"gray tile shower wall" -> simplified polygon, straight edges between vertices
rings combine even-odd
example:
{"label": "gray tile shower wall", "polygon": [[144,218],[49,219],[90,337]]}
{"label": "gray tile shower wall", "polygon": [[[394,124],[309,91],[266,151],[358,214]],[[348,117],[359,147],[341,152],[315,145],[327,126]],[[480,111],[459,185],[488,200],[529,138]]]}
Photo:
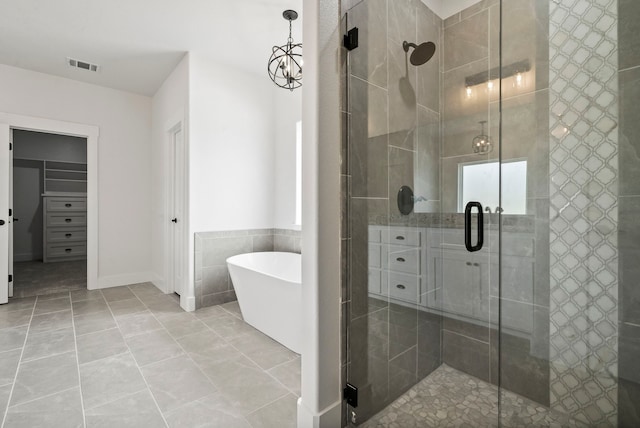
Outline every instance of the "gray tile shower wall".
{"label": "gray tile shower wall", "polygon": [[[343,337],[343,368],[348,371],[349,381],[359,387],[358,419],[364,420],[394,400],[441,364],[441,317],[419,311],[416,305],[401,306],[379,299],[370,299],[368,293],[368,226],[398,224],[423,227],[437,218],[427,214],[400,217],[396,202],[396,194],[401,185],[411,186],[421,196],[429,200],[434,211],[438,211],[440,196],[440,90],[442,55],[441,31],[442,21],[419,0],[364,0],[349,2],[344,28],[359,27],[360,47],[350,52],[348,64],[344,61],[345,90],[346,100],[342,105],[343,135],[342,168],[342,248],[343,326],[351,335]],[[408,54],[403,51],[403,41],[419,44],[432,40],[437,46],[436,55],[419,68],[408,64]]]}
{"label": "gray tile shower wall", "polygon": [[295,252],[300,253],[301,249],[301,240],[299,231],[281,229],[255,229],[251,230],[222,231],[212,232],[200,232],[195,234],[195,287],[196,309],[204,307],[217,305],[237,300],[226,264],[226,259],[235,255],[252,252],[275,251]]}
{"label": "gray tile shower wall", "polygon": [[[443,361],[451,366],[490,382],[497,383],[499,374],[505,388],[545,405],[549,404],[548,330],[549,284],[549,224],[548,111],[548,7],[546,2],[535,0],[513,0],[502,2],[502,15],[510,17],[500,22],[500,1],[484,0],[445,20],[444,27],[444,42],[442,132],[443,139],[441,163],[442,175],[442,218],[437,222],[446,227],[461,227],[462,214],[458,214],[459,168],[461,164],[482,161],[497,161],[500,154],[503,161],[527,159],[527,215],[502,215],[499,220],[503,232],[524,232],[533,236],[533,248],[527,248],[536,257],[532,263],[533,290],[530,295],[516,295],[513,290],[518,290],[518,276],[511,273],[507,262],[502,268],[502,296],[495,290],[488,304],[495,309],[498,298],[502,298],[504,326],[513,322],[508,313],[530,314],[533,327],[530,338],[524,339],[496,330],[498,324],[497,313],[493,313],[489,326],[479,327],[467,322],[445,318],[443,324]],[[502,83],[502,107],[498,95],[496,79],[493,91],[485,84],[470,87],[471,94],[465,94],[465,77],[489,70],[492,80],[500,76],[491,74],[496,67],[528,60],[532,70],[524,75],[519,85],[506,77]],[[497,145],[500,134],[501,151],[496,150],[484,155],[473,154],[470,143],[480,130],[479,121],[488,120],[488,133]],[[487,229],[496,229],[498,217],[491,214],[485,222]],[[506,255],[522,248],[502,248]],[[503,42],[501,63],[500,58],[501,30]],[[496,256],[490,256],[490,263],[497,263]],[[497,282],[497,275],[492,275],[491,280]]]}
{"label": "gray tile shower wall", "polygon": [[619,176],[619,225],[618,236],[619,266],[619,334],[618,353],[619,357],[618,412],[618,426],[640,426],[640,410],[638,406],[640,399],[640,331],[640,270],[637,263],[640,258],[640,223],[637,219],[640,211],[640,112],[637,101],[640,97],[640,7],[640,3],[635,0],[618,0],[619,84],[620,102],[619,106],[620,112],[619,149],[620,153]]}

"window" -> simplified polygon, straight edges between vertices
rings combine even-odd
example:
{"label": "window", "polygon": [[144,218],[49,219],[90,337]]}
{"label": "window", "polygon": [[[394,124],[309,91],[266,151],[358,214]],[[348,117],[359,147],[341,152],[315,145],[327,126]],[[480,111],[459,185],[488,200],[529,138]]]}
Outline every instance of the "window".
{"label": "window", "polygon": [[497,207],[501,206],[504,214],[526,214],[527,164],[526,160],[502,162],[502,204],[500,204],[498,186],[500,175],[500,162],[494,162],[468,163],[459,165],[459,190],[458,211],[463,213],[467,202],[472,201],[478,201],[485,207],[490,207],[493,213]]}
{"label": "window", "polygon": [[302,207],[302,125],[300,120],[296,124],[296,192],[295,219],[295,225],[301,225]]}

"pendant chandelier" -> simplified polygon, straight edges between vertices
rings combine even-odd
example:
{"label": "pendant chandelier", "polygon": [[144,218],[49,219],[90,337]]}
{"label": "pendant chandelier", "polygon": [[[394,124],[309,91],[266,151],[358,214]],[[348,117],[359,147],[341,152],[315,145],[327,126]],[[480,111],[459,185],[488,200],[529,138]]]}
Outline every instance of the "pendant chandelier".
{"label": "pendant chandelier", "polygon": [[289,36],[285,45],[281,46],[273,46],[272,53],[268,63],[268,72],[272,81],[278,86],[292,91],[302,85],[302,43],[294,44],[292,36],[292,21],[298,19],[298,13],[293,10],[285,10],[283,13],[283,18],[289,21]]}
{"label": "pendant chandelier", "polygon": [[485,121],[479,121],[482,127],[480,135],[475,137],[472,142],[472,148],[475,154],[482,154],[491,152],[493,148],[493,142],[489,136],[485,134],[485,129],[484,127],[487,122]]}

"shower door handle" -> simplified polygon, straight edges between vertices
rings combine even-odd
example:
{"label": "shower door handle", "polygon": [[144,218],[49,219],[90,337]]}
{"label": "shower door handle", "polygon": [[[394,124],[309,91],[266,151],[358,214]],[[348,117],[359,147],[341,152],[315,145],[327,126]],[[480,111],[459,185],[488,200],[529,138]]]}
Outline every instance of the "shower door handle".
{"label": "shower door handle", "polygon": [[[466,204],[465,213],[465,246],[468,251],[471,252],[479,251],[482,248],[484,236],[483,235],[483,216],[482,205],[478,202],[470,202]],[[471,212],[474,207],[478,209],[477,220],[477,240],[476,245],[471,245]]]}

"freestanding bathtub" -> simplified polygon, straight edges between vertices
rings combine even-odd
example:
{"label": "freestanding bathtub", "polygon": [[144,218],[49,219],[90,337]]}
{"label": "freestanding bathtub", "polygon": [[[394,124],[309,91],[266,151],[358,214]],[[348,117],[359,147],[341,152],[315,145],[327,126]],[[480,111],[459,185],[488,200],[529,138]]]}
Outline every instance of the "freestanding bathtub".
{"label": "freestanding bathtub", "polygon": [[278,252],[259,252],[238,255],[230,257],[226,261],[244,320],[251,325],[296,353],[301,353],[301,322],[302,318],[301,307],[301,255],[296,253]]}

